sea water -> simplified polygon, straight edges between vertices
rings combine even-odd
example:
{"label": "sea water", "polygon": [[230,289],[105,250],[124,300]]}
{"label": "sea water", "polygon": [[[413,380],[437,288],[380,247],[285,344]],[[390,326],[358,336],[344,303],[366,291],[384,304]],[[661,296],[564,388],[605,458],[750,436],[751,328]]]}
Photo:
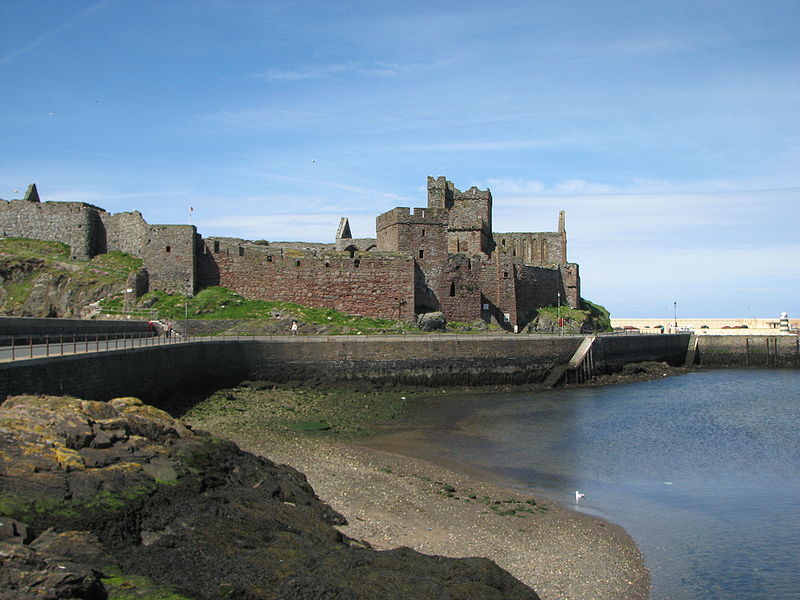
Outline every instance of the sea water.
{"label": "sea water", "polygon": [[[448,460],[514,480],[519,489],[533,491],[623,526],[639,545],[652,574],[652,600],[779,600],[800,598],[800,371],[721,370],[696,372],[652,381],[600,387],[460,397],[422,404],[408,426],[426,425],[417,431],[422,443]],[[575,489],[586,494],[576,503]]]}

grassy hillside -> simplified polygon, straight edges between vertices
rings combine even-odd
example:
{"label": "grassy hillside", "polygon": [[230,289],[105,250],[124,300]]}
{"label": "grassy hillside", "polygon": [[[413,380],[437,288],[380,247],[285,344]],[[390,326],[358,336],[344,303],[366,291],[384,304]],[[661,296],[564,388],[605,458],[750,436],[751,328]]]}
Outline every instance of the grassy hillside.
{"label": "grassy hillside", "polygon": [[69,259],[71,249],[63,243],[9,237],[0,239],[0,314],[7,315],[41,317],[53,316],[70,317],[79,316],[86,306],[117,290],[124,289],[128,279],[142,264],[141,260],[121,252],[113,252],[97,256],[87,261]]}

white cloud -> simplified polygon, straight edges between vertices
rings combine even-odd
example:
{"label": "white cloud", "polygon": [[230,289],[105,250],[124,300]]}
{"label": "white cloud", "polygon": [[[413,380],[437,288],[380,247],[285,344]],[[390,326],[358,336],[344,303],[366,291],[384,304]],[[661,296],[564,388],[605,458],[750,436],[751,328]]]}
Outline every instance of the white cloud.
{"label": "white cloud", "polygon": [[[237,237],[251,240],[264,239],[271,241],[300,241],[333,243],[341,216],[348,216],[340,213],[322,213],[310,215],[302,213],[298,214],[247,215],[202,219],[196,223],[204,237],[225,236]],[[365,215],[356,215],[349,218],[351,230],[355,237],[368,238],[375,236],[375,218]]]}
{"label": "white cloud", "polygon": [[297,81],[329,78],[341,74],[355,74],[369,76],[383,77],[396,75],[402,68],[397,65],[378,62],[369,67],[358,63],[347,63],[313,66],[294,69],[270,69],[262,73],[251,74],[249,78],[262,79],[270,81]]}

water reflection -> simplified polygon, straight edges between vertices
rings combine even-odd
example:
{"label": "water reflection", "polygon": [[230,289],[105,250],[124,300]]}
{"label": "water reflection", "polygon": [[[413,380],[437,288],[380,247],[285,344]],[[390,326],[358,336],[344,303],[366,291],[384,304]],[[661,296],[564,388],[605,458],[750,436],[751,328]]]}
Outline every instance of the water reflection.
{"label": "water reflection", "polygon": [[[793,371],[758,371],[738,370],[695,373],[651,382],[531,394],[500,394],[429,402],[412,418],[419,428],[414,446],[400,451],[424,457],[444,457],[517,482],[518,487],[532,488],[585,512],[599,515],[625,526],[642,548],[653,576],[653,600],[727,599],[770,600],[796,597],[800,582],[796,567],[800,562],[800,437],[800,373]],[[575,489],[588,495],[575,507]]]}

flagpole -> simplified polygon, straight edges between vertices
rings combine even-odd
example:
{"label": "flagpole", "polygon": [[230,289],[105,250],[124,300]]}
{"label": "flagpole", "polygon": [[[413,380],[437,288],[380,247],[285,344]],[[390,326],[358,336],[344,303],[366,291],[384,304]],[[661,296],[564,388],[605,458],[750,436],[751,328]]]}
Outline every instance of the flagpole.
{"label": "flagpole", "polygon": [[191,218],[193,210],[194,210],[193,207],[189,207],[188,218],[188,222],[190,226],[192,223]]}

